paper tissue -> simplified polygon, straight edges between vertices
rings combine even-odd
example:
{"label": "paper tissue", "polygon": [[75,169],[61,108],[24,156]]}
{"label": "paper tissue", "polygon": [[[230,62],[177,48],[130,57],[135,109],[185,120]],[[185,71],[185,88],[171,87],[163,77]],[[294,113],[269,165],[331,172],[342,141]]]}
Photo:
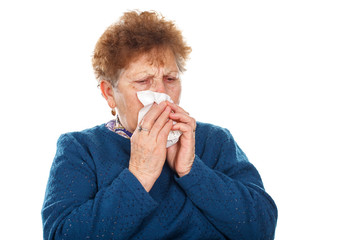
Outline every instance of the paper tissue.
{"label": "paper tissue", "polygon": [[[172,99],[167,95],[168,94],[155,92],[148,90],[147,91],[143,91],[137,92],[137,96],[139,100],[144,106],[139,112],[138,117],[138,124],[141,122],[144,116],[150,109],[153,104],[156,103],[158,104],[166,100],[173,103]],[[170,131],[167,141],[167,148],[173,145],[178,141],[180,136],[182,135],[181,131]]]}

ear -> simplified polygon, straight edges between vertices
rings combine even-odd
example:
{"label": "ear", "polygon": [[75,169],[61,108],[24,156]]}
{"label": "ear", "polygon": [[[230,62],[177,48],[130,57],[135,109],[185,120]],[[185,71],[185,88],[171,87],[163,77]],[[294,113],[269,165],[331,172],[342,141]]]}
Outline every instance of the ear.
{"label": "ear", "polygon": [[115,99],[114,92],[113,88],[110,82],[105,80],[101,80],[100,85],[101,92],[103,96],[106,100],[110,108],[114,108],[116,107],[116,103]]}

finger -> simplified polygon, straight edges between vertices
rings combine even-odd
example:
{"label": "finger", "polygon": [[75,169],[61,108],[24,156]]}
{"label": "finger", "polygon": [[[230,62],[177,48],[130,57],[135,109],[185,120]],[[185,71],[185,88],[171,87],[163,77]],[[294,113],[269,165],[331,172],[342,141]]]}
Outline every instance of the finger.
{"label": "finger", "polygon": [[195,136],[194,130],[193,129],[190,125],[183,123],[175,123],[177,124],[173,125],[172,130],[174,131],[178,130],[182,132],[185,137],[190,138],[190,137],[194,138]]}
{"label": "finger", "polygon": [[173,126],[173,122],[170,118],[170,121],[169,119],[161,130],[158,135],[158,141],[165,145],[166,145],[168,136]]}
{"label": "finger", "polygon": [[170,112],[171,112],[171,108],[167,106],[166,107],[165,109],[161,114],[156,120],[153,126],[150,131],[150,135],[154,136],[156,137],[164,126],[168,121]]}
{"label": "finger", "polygon": [[[175,104],[168,101],[167,100],[167,104],[171,107],[175,114],[176,113],[182,113],[189,116],[190,114],[182,108],[179,106]],[[192,122],[191,125],[193,127],[193,131],[197,130],[196,129],[196,120],[194,118],[190,117],[192,119],[191,122]]]}
{"label": "finger", "polygon": [[187,115],[191,115],[189,113],[184,110],[184,109],[177,105],[168,101],[166,102],[168,106],[170,106],[172,110],[176,113],[183,113]]}
{"label": "finger", "polygon": [[161,114],[163,112],[167,105],[166,103],[162,103],[158,104],[153,104],[153,105],[150,109],[145,115],[140,124],[144,129],[151,130],[154,124],[157,119]]}
{"label": "finger", "polygon": [[188,124],[192,127],[193,130],[195,130],[196,126],[196,120],[188,115],[181,113],[170,113],[169,117],[173,120],[177,122],[182,122]]}

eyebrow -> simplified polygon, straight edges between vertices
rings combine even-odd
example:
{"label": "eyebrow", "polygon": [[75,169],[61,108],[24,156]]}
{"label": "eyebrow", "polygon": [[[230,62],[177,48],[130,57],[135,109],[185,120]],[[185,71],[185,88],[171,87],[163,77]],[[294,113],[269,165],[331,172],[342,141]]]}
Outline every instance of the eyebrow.
{"label": "eyebrow", "polygon": [[[128,76],[134,78],[145,77],[154,76],[154,74],[149,73],[146,71],[141,71],[143,72],[139,72],[133,75]],[[175,74],[174,73],[178,75],[179,73],[179,71],[175,70],[177,71],[171,71],[164,73],[164,76],[167,76],[171,74]]]}

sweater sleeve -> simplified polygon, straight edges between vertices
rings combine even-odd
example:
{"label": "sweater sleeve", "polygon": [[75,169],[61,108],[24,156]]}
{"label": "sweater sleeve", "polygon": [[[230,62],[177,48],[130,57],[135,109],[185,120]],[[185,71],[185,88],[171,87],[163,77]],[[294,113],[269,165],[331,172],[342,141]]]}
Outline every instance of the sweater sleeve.
{"label": "sweater sleeve", "polygon": [[98,190],[96,181],[95,166],[90,156],[86,154],[80,143],[71,135],[67,134],[61,136],[58,141],[57,151],[51,168],[42,211],[43,227],[44,239],[101,239],[129,239],[138,229],[144,218],[151,214],[158,205],[145,190],[134,176],[126,168],[122,170],[109,186]]}
{"label": "sweater sleeve", "polygon": [[260,176],[255,168],[247,159],[245,155],[236,143],[230,133],[226,129],[227,138],[223,143],[219,153],[214,153],[209,162],[215,162],[214,167],[210,166],[196,155],[192,168],[190,173],[180,178],[176,177],[176,180],[183,189],[194,204],[215,227],[229,239],[240,239],[257,240],[274,239],[274,235],[277,219],[277,209],[275,204],[271,197],[265,191]]}

